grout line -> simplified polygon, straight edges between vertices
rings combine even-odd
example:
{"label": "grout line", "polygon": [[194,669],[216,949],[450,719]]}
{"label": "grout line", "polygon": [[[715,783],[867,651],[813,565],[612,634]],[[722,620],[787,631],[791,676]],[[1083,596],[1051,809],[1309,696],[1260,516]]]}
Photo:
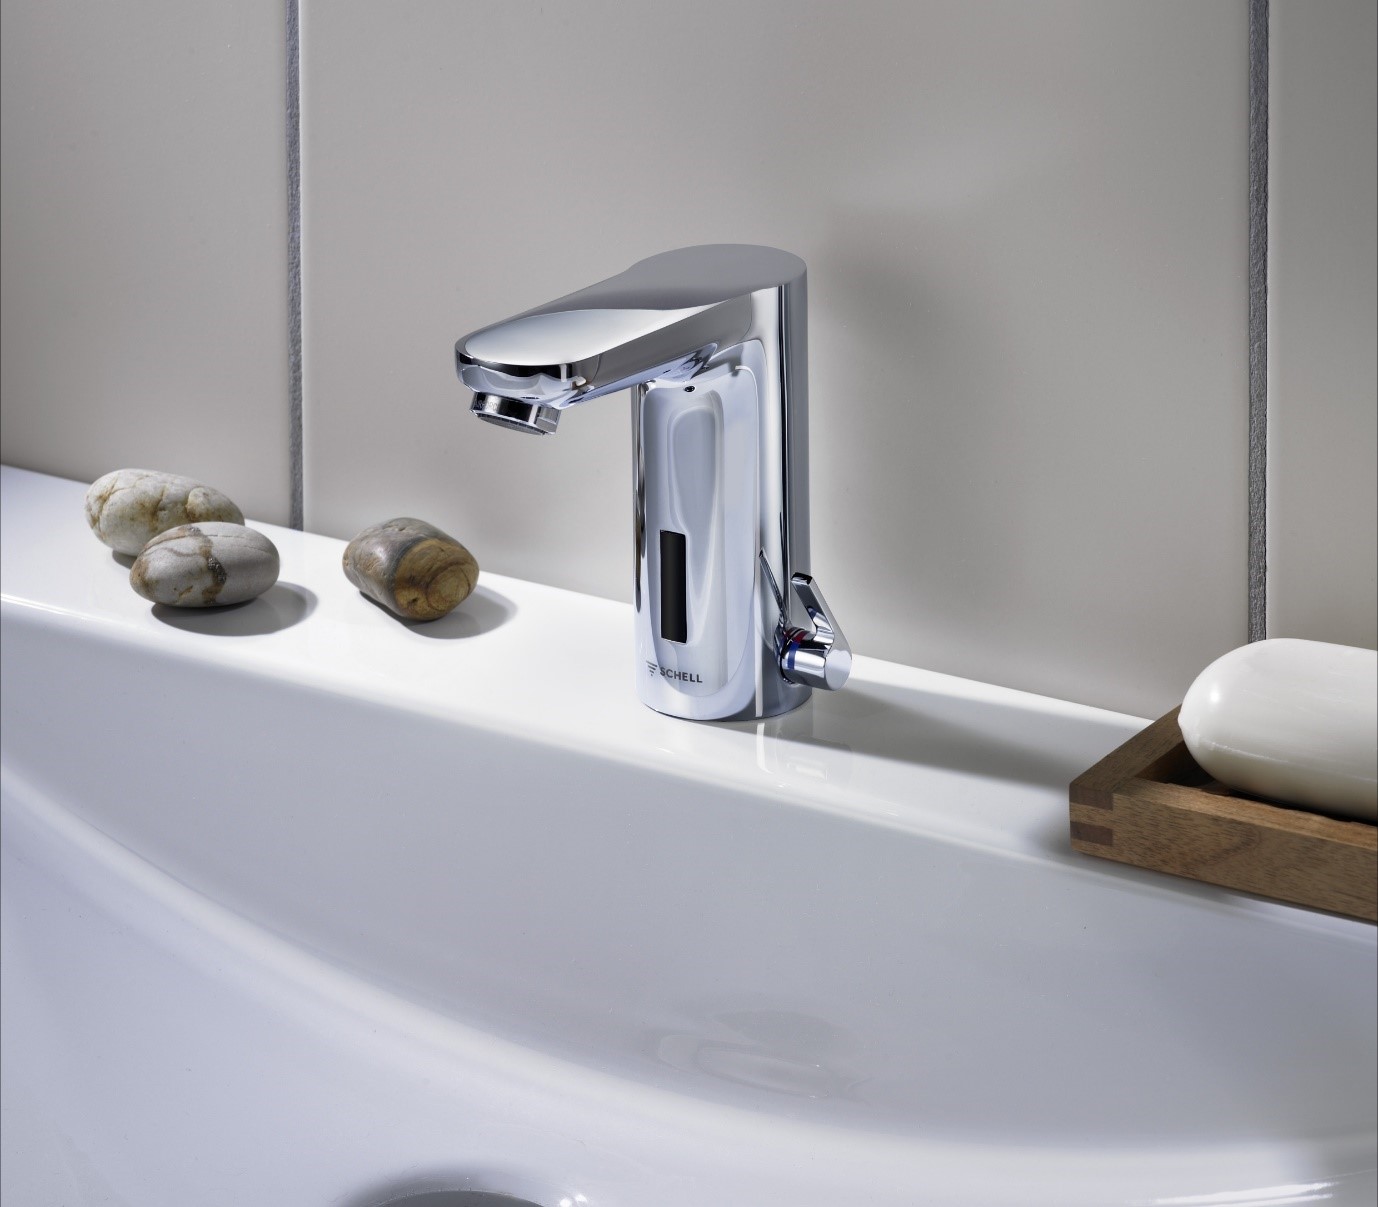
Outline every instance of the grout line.
{"label": "grout line", "polygon": [[1269,33],[1269,0],[1249,0],[1249,183],[1248,344],[1249,412],[1248,423],[1248,641],[1257,641],[1267,636],[1267,557],[1268,307]]}
{"label": "grout line", "polygon": [[289,399],[290,527],[301,531],[304,525],[302,323],[301,242],[301,156],[299,0],[286,0],[286,49],[287,53],[286,98],[288,210]]}

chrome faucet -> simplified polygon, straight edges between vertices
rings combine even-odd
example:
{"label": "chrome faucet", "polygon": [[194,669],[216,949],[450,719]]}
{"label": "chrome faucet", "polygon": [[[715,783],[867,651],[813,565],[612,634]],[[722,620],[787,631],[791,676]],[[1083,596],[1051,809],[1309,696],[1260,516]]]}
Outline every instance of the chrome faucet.
{"label": "chrome faucet", "polygon": [[851,650],[809,572],[806,265],[785,251],[752,245],[711,245],[674,250],[637,262],[627,272],[465,336],[455,344],[459,377],[475,395],[471,410],[485,420],[527,433],[553,434],[563,411],[601,395],[632,388],[637,689],[642,702],[665,714],[699,720],[760,718],[785,712],[807,701],[811,688],[840,689],[850,673]]}

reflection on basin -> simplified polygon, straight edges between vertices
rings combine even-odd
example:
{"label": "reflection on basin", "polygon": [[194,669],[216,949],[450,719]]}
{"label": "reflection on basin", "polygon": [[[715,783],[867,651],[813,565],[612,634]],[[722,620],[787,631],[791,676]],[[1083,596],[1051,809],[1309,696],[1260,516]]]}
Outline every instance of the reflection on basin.
{"label": "reflection on basin", "polygon": [[[1066,782],[1137,728],[1136,720],[860,658],[849,690],[766,722],[696,725],[651,713],[628,692],[627,607],[485,575],[481,611],[442,642],[368,604],[338,574],[340,542],[269,529],[282,552],[284,587],[315,603],[290,625],[245,633],[162,623],[82,528],[79,485],[5,471],[5,1093],[24,1122],[27,1164],[5,1161],[5,1194],[54,1185],[72,1202],[185,1203],[187,1185],[224,1188],[205,1203],[348,1203],[406,1170],[420,1192],[506,1193],[544,1204],[1021,1204],[1370,1202],[1374,1187],[1374,928],[1072,855],[1066,845]],[[547,641],[574,626],[582,644]]]}

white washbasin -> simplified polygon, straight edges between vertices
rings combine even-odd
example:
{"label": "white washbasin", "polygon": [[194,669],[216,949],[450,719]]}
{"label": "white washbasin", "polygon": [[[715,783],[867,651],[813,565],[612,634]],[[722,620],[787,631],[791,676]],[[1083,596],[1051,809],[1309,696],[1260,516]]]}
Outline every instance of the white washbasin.
{"label": "white washbasin", "polygon": [[862,658],[847,689],[770,722],[707,725],[662,718],[635,700],[629,607],[487,574],[462,611],[429,626],[404,626],[354,592],[339,570],[342,542],[261,525],[282,551],[282,582],[254,604],[205,614],[154,609],[128,589],[125,569],[84,528],[81,485],[7,469],[3,479],[5,918],[5,1201],[30,1204],[370,1206],[402,1191],[468,1187],[594,1207],[978,1204],[1371,1204],[1375,1190],[1375,928],[1081,857],[1066,849],[1066,782],[1143,724],[1139,720]]}

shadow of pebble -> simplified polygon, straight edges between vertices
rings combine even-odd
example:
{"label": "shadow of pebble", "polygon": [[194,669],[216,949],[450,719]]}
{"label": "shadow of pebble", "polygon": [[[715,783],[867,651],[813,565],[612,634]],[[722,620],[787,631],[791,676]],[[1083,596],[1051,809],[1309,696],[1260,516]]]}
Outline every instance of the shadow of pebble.
{"label": "shadow of pebble", "polygon": [[263,635],[284,630],[304,620],[316,608],[317,598],[313,592],[301,586],[279,582],[258,597],[240,604],[205,608],[178,608],[156,603],[151,610],[153,617],[166,625],[185,631],[220,637],[233,637]]}
{"label": "shadow of pebble", "polygon": [[118,565],[127,570],[132,568],[137,556],[111,550],[111,557]]}
{"label": "shadow of pebble", "polygon": [[433,639],[452,640],[471,638],[495,630],[516,615],[517,607],[511,600],[497,592],[479,585],[454,611],[433,621],[410,620],[399,616],[361,592],[359,597],[405,628],[421,636]]}

